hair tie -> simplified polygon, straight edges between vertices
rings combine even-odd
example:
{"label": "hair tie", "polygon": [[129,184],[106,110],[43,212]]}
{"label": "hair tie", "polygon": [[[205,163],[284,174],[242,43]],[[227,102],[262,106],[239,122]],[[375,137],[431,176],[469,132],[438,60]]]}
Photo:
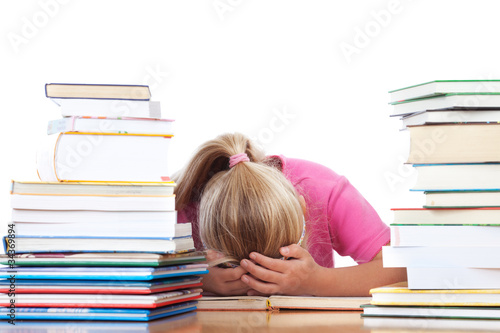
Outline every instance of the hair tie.
{"label": "hair tie", "polygon": [[238,153],[240,154],[233,155],[230,157],[229,162],[229,168],[231,168],[241,162],[249,162],[250,160],[247,154],[245,153]]}

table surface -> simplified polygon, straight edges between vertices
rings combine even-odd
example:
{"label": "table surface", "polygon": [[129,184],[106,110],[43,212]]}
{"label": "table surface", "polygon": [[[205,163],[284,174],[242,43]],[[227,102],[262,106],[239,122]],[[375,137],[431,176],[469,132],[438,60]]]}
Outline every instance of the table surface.
{"label": "table surface", "polygon": [[240,333],[263,332],[306,332],[310,333],[333,332],[391,333],[402,332],[412,333],[419,332],[500,332],[500,320],[425,319],[389,318],[361,318],[361,311],[326,311],[282,310],[278,312],[262,311],[202,311],[192,312],[169,318],[161,319],[145,323],[133,322],[123,322],[75,321],[71,322],[55,321],[16,321],[16,326],[8,325],[5,320],[0,321],[0,332],[37,333],[107,333],[111,332],[130,333],[158,333],[162,332],[179,333],[216,333],[235,332]]}

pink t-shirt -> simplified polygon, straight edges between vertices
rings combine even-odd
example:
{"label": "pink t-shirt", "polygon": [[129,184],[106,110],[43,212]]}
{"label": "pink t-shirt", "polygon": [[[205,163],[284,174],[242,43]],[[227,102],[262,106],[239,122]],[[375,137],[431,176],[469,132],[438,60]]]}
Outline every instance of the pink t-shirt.
{"label": "pink t-shirt", "polygon": [[[306,235],[307,249],[319,265],[326,267],[334,267],[333,249],[343,256],[350,256],[358,263],[369,262],[380,251],[381,247],[390,241],[390,229],[380,218],[374,209],[364,198],[349,182],[346,178],[337,174],[328,168],[319,164],[304,160],[289,158],[279,155],[274,157],[280,158],[285,176],[305,199],[307,208]],[[198,236],[197,213],[197,205],[191,205],[178,212],[178,223],[193,222],[193,235],[196,247],[201,250],[202,246]]]}

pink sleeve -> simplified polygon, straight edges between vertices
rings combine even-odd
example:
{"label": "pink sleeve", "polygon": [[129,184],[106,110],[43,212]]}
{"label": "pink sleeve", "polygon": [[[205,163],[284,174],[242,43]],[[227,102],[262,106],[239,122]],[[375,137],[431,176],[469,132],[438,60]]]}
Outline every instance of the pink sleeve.
{"label": "pink sleeve", "polygon": [[381,249],[381,247],[390,241],[390,229],[380,218],[373,208],[345,177],[339,175],[329,168],[320,164],[309,161],[279,156],[284,166],[284,174],[304,197],[306,199],[309,230],[308,235],[308,249],[318,263],[325,267],[334,267],[332,249],[344,256],[349,256],[359,263],[369,262]]}
{"label": "pink sleeve", "polygon": [[327,212],[329,227],[332,238],[332,242],[335,250],[342,256],[350,256],[358,263],[363,263],[371,261],[380,250],[382,246],[387,244],[390,240],[390,229],[380,218],[376,211],[368,202],[345,177],[340,177],[331,192],[328,202]]}

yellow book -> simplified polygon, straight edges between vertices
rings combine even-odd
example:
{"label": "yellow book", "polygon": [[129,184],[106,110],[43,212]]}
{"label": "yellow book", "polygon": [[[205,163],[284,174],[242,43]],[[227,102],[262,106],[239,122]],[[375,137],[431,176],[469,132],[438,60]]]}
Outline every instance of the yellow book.
{"label": "yellow book", "polygon": [[436,289],[428,290],[416,290],[408,289],[406,282],[403,282],[369,290],[372,295],[372,300],[370,304],[375,305],[401,305],[424,306],[500,306],[500,289],[478,289],[456,290],[440,290]]}

